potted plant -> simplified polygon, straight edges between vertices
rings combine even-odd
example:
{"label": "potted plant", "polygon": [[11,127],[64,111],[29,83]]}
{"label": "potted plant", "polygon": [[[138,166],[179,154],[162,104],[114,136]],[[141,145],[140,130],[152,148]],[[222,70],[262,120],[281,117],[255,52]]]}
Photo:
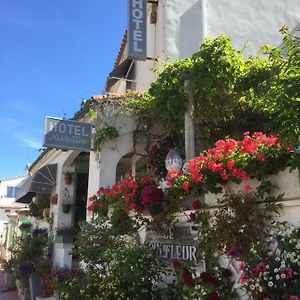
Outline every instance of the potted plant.
{"label": "potted plant", "polygon": [[56,231],[55,242],[60,243],[72,243],[73,241],[73,236],[77,234],[78,230],[73,226],[72,225],[68,226],[61,226],[56,228]]}
{"label": "potted plant", "polygon": [[68,214],[70,211],[72,205],[71,204],[69,201],[70,200],[64,200],[62,204],[62,209],[63,213]]}
{"label": "potted plant", "polygon": [[24,223],[26,222],[22,223],[19,225],[19,229],[22,231],[29,232],[31,227],[31,223]]}
{"label": "potted plant", "polygon": [[43,211],[40,206],[36,203],[35,202],[31,202],[29,205],[29,208],[32,216],[36,218],[41,218]]}
{"label": "potted plant", "polygon": [[70,198],[70,194],[67,188],[65,188],[62,195],[62,209],[63,213],[69,213],[72,205],[71,206]]}
{"label": "potted plant", "polygon": [[152,217],[154,221],[156,221],[160,222],[164,221],[166,217],[165,212],[163,208],[163,199],[164,195],[163,190],[159,188],[156,185],[152,184],[154,185],[149,185],[143,188],[141,195],[142,202],[143,206],[147,208],[148,211]]}
{"label": "potted plant", "polygon": [[65,171],[67,172],[64,172],[64,181],[66,185],[70,185],[72,182],[73,173],[69,171]]}
{"label": "potted plant", "polygon": [[44,208],[43,211],[43,218],[45,219],[49,218],[50,212],[50,208]]}
{"label": "potted plant", "polygon": [[58,194],[52,194],[50,198],[50,200],[51,204],[56,205],[58,200]]}

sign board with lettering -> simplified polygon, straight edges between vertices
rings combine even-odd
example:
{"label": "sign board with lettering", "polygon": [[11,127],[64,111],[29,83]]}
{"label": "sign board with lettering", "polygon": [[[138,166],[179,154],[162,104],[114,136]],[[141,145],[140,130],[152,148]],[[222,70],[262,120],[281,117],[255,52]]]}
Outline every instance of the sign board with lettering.
{"label": "sign board with lettering", "polygon": [[205,265],[203,261],[198,262],[197,257],[197,245],[198,229],[194,230],[190,223],[182,225],[176,226],[168,226],[165,230],[164,234],[158,232],[148,227],[146,231],[145,241],[149,246],[154,248],[158,250],[158,258],[168,261],[177,260],[183,260],[196,262],[199,267],[199,270],[205,270]]}
{"label": "sign board with lettering", "polygon": [[42,146],[59,148],[66,149],[78,150],[82,151],[89,152],[91,147],[91,133],[92,129],[91,124],[70,120],[65,120],[57,118],[49,117],[45,117],[44,138],[44,142]]}
{"label": "sign board with lettering", "polygon": [[128,57],[133,59],[140,60],[146,60],[147,56],[147,0],[128,0]]}

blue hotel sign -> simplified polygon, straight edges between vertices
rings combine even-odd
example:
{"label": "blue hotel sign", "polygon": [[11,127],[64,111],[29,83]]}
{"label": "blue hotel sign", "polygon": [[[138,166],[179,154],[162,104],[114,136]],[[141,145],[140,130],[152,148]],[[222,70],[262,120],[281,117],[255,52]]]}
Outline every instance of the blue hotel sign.
{"label": "blue hotel sign", "polygon": [[91,133],[92,129],[91,124],[70,120],[64,120],[56,118],[50,117],[45,117],[44,137],[44,141],[43,146],[50,147],[66,149],[79,150],[89,152],[91,148]]}
{"label": "blue hotel sign", "polygon": [[147,56],[147,0],[128,0],[128,57],[133,59],[142,60],[146,60]]}

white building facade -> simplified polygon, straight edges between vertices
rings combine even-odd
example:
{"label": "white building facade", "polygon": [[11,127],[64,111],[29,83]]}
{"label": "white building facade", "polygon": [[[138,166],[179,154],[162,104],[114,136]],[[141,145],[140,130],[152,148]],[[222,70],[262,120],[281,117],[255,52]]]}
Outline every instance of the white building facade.
{"label": "white building facade", "polygon": [[[234,48],[243,52],[245,56],[255,56],[260,47],[267,44],[273,46],[281,46],[282,36],[279,31],[284,25],[289,27],[291,33],[300,34],[296,32],[300,27],[300,5],[298,0],[271,0],[267,1],[261,0],[246,1],[234,0],[158,0],[156,1],[148,1],[147,8],[147,59],[143,61],[128,59],[126,47],[127,34],[124,39],[113,71],[109,75],[105,90],[112,92],[124,92],[128,89],[143,91],[147,90],[151,82],[157,77],[153,69],[160,69],[164,63],[191,56],[198,51],[200,45],[206,37],[215,37],[221,34],[228,35],[231,39]],[[145,2],[140,0],[136,2]]]}

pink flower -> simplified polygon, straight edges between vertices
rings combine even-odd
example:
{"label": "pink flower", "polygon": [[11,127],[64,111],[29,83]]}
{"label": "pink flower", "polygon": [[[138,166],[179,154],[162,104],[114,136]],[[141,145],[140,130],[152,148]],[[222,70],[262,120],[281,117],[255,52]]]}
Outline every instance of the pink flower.
{"label": "pink flower", "polygon": [[263,300],[272,300],[268,297],[264,297]]}
{"label": "pink flower", "polygon": [[293,277],[293,273],[294,273],[292,269],[288,267],[285,267],[283,268],[279,271],[283,274],[285,274],[286,278],[290,278]]}
{"label": "pink flower", "polygon": [[257,269],[255,268],[254,268],[250,270],[250,274],[253,278],[254,277],[259,273]]}
{"label": "pink flower", "polygon": [[242,271],[244,270],[246,266],[245,261],[244,263],[243,261],[239,263],[239,270]]}
{"label": "pink flower", "polygon": [[289,300],[299,300],[298,296],[294,295],[290,296]]}
{"label": "pink flower", "polygon": [[243,284],[246,282],[249,277],[246,273],[242,273],[239,280],[240,283]]}
{"label": "pink flower", "polygon": [[244,189],[247,194],[251,189],[250,183],[249,185],[248,183],[244,185]]}
{"label": "pink flower", "polygon": [[190,187],[190,183],[188,181],[184,181],[186,182],[183,182],[182,187],[184,190],[188,190]]}
{"label": "pink flower", "polygon": [[266,271],[266,267],[264,262],[259,262],[261,263],[257,264],[256,269],[258,272],[262,272]]}

